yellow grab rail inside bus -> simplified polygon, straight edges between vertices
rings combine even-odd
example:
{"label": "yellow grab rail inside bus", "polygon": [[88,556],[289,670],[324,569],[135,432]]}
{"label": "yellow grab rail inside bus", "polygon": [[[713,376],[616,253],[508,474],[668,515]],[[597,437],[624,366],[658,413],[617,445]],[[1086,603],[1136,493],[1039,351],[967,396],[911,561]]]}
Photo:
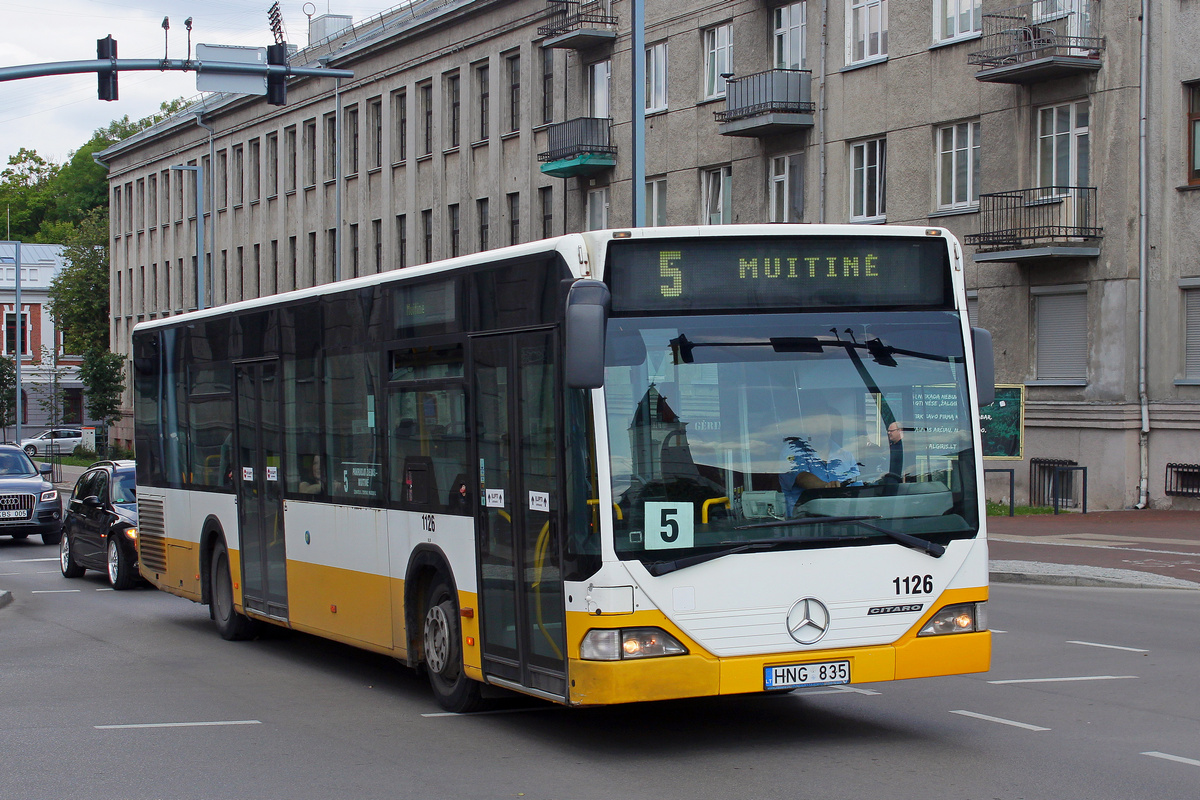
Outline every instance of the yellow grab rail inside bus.
{"label": "yellow grab rail inside bus", "polygon": [[704,502],[702,508],[702,523],[707,524],[709,520],[709,510],[710,506],[723,503],[728,510],[730,507],[730,502],[728,497],[720,497],[716,498],[712,498]]}

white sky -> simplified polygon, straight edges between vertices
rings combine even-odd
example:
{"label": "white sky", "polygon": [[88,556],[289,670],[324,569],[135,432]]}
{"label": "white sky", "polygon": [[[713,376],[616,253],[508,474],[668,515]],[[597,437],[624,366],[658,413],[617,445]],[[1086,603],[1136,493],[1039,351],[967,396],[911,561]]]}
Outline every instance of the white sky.
{"label": "white sky", "polygon": [[[193,17],[192,54],[197,43],[264,47],[273,43],[266,12],[273,0],[46,0],[39,2],[0,0],[0,67],[96,59],[96,40],[111,34],[118,43],[118,59],[161,59],[164,54],[163,16],[170,17],[168,56],[172,59],[187,58],[187,33],[183,20]],[[7,167],[9,157],[23,147],[37,151],[41,156],[60,163],[89,139],[94,130],[128,114],[133,121],[157,112],[162,101],[197,95],[194,72],[126,72],[119,75],[119,101],[99,101],[95,73],[42,77],[0,83],[0,169]],[[312,0],[308,10],[352,15],[356,22],[400,4],[400,0]],[[308,43],[304,0],[279,0],[288,42],[304,47]]]}

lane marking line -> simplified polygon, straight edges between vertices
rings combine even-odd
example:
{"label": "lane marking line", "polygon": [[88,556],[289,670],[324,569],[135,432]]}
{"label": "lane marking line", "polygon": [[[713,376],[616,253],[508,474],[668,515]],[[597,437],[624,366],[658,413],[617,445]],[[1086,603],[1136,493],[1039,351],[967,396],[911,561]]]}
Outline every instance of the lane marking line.
{"label": "lane marking line", "polygon": [[1145,653],[1150,651],[1144,649],[1113,645],[1075,640],[1070,640],[1066,643],[1081,645],[1126,651],[1133,652]]}
{"label": "lane marking line", "polygon": [[51,557],[49,558],[38,558],[14,559],[5,561],[5,563],[24,563],[45,562],[58,561],[58,557]]}
{"label": "lane marking line", "polygon": [[1005,680],[988,681],[988,683],[995,685],[1035,683],[1070,682],[1087,681],[1130,679],[1138,679],[1138,676],[1128,675],[1117,676],[1105,675],[1098,676],[1086,676],[1051,678],[1013,679]]}
{"label": "lane marking line", "polygon": [[964,710],[954,710],[949,713],[960,715],[985,721],[993,722],[1036,732],[1039,731],[1047,731],[1051,730],[1050,728],[1042,727],[978,713]]}
{"label": "lane marking line", "polygon": [[103,730],[126,729],[167,728],[196,727],[252,725],[262,724],[260,720],[235,720],[229,721],[189,722],[150,723],[140,724],[94,725],[94,729]]}
{"label": "lane marking line", "polygon": [[993,629],[989,629],[990,632],[996,634],[1007,634],[1008,632],[1007,630]]}
{"label": "lane marking line", "polygon": [[1156,751],[1147,751],[1140,754],[1144,755],[1185,764],[1200,767],[1200,760],[1191,759],[1169,754]]}
{"label": "lane marking line", "polygon": [[114,591],[115,590],[111,587],[103,587],[95,589],[95,591],[100,592]]}
{"label": "lane marking line", "polygon": [[41,594],[64,593],[78,593],[82,591],[79,589],[66,589],[64,590],[35,590],[31,591],[31,594]]}

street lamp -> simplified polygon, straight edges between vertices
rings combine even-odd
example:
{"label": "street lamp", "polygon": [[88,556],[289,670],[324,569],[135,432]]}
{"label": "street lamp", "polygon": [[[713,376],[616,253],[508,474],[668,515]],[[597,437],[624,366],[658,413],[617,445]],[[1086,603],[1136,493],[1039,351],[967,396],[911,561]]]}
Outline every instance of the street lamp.
{"label": "street lamp", "polygon": [[196,231],[196,287],[197,309],[206,309],[204,288],[206,284],[205,278],[204,255],[204,206],[203,189],[204,185],[203,162],[196,165],[174,165],[169,168],[173,170],[195,172],[197,222]]}

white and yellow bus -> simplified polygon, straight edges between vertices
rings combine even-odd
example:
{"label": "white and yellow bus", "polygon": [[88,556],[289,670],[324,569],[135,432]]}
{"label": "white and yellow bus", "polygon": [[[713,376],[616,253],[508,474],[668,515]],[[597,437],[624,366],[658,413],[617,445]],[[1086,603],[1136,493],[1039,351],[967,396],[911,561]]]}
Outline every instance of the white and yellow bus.
{"label": "white and yellow bus", "polygon": [[986,671],[989,667],[988,572],[977,405],[990,399],[991,338],[967,324],[961,248],[949,232],[934,228],[749,225],[581,233],[142,323],[133,334],[141,572],[160,589],[208,605],[221,636],[246,639],[259,624],[275,624],[387,654],[427,672],[440,705],[458,711],[476,708],[490,685],[574,706],[754,692]]}

